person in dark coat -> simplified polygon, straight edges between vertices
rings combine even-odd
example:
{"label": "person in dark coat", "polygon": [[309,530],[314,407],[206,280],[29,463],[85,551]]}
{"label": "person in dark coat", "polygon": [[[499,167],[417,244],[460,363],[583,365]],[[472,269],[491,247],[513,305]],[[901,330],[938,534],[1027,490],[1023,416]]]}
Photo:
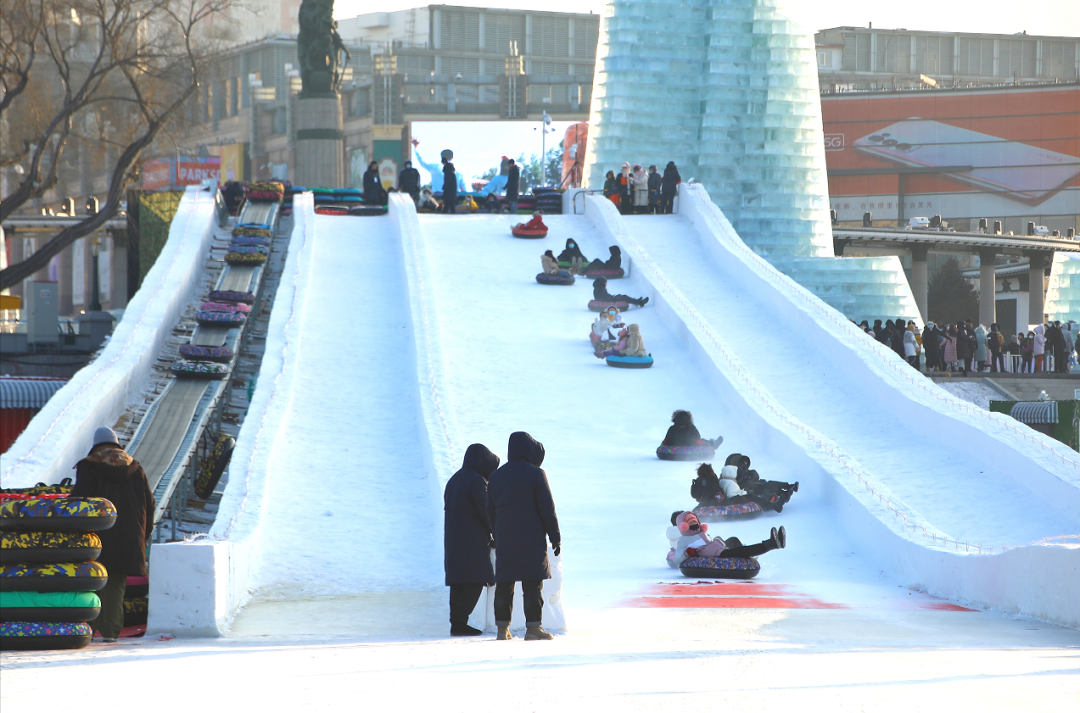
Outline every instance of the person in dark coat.
{"label": "person in dark coat", "polygon": [[509,629],[511,621],[515,583],[521,581],[527,631],[525,640],[550,640],[553,636],[541,628],[543,601],[541,593],[544,580],[552,578],[545,539],[549,539],[556,557],[561,555],[561,535],[553,498],[545,471],[540,468],[545,456],[544,446],[525,432],[514,432],[509,438],[506,464],[489,477],[487,511],[496,546],[496,586],[494,608],[499,640],[513,639]]}
{"label": "person in dark coat", "polygon": [[907,322],[904,318],[899,318],[893,322],[894,327],[891,337],[891,348],[899,355],[902,360],[906,360],[904,344],[904,334]]}
{"label": "person in dark coat", "polygon": [[244,199],[244,187],[239,181],[228,181],[223,192],[223,198],[226,208],[230,215],[236,216]]}
{"label": "person in dark coat", "polygon": [[487,515],[487,479],[499,467],[500,458],[481,444],[471,444],[466,451],[461,469],[452,476],[447,483],[444,494],[444,559],[445,583],[450,589],[449,600],[451,636],[476,636],[483,632],[468,625],[468,619],[485,587],[494,584],[495,579],[489,552],[494,547]]}
{"label": "person in dark coat", "polygon": [[76,481],[70,497],[96,497],[108,499],[116,507],[117,519],[113,527],[98,533],[102,543],[102,549],[98,561],[106,568],[108,575],[107,584],[98,594],[102,605],[94,626],[106,642],[116,641],[123,626],[124,614],[123,604],[127,576],[147,576],[145,552],[154,524],[155,501],[142,466],[120,447],[116,434],[108,426],[96,429],[93,445],[87,456],[76,464]]}
{"label": "person in dark coat", "polygon": [[575,240],[571,239],[567,239],[564,250],[559,255],[557,259],[561,262],[571,262],[575,259],[581,260],[583,264],[589,264],[588,260],[581,251]]}
{"label": "person in dark coat", "polygon": [[610,199],[614,196],[618,198],[618,191],[616,179],[614,171],[609,170],[606,174],[603,190],[603,195]]}
{"label": "person in dark coat", "polygon": [[614,270],[621,268],[621,249],[617,246],[609,246],[609,250],[610,256],[608,260],[602,261],[598,258],[594,260],[586,266],[585,271],[589,270],[610,269]]}
{"label": "person in dark coat", "polygon": [[780,481],[763,480],[757,471],[751,468],[751,460],[748,456],[737,453],[729,454],[724,466],[736,466],[736,482],[738,486],[747,492],[746,500],[755,502],[764,509],[770,509],[780,513],[793,494],[799,491],[799,481],[792,484]]}
{"label": "person in dark coat", "polygon": [[938,346],[939,339],[935,331],[935,325],[931,322],[927,322],[922,333],[922,344],[926,357],[926,372],[935,371],[938,368],[940,356]]}
{"label": "person in dark coat", "polygon": [[1054,373],[1068,373],[1067,343],[1062,329],[1060,321],[1054,321],[1045,332],[1046,346],[1054,358]]}
{"label": "person in dark coat", "polygon": [[673,211],[673,204],[674,198],[677,193],[677,187],[681,182],[681,177],[674,162],[669,162],[665,168],[661,182],[661,194],[659,206],[659,212],[663,214],[671,214]]}
{"label": "person in dark coat", "polygon": [[456,170],[452,162],[448,158],[442,158],[444,179],[443,182],[443,213],[456,214],[456,209],[458,196],[457,191],[457,177]]}
{"label": "person in dark coat", "polygon": [[508,166],[507,180],[505,192],[508,207],[511,214],[515,213],[518,209],[518,202],[520,187],[520,169],[513,159],[508,159]]}
{"label": "person in dark coat", "polygon": [[662,184],[662,176],[658,173],[655,164],[648,167],[648,214],[655,214],[659,212],[659,207]]}
{"label": "person in dark coat", "polygon": [[635,299],[623,294],[612,295],[607,292],[607,278],[600,277],[593,281],[593,290],[594,300],[605,302],[624,302],[642,307],[649,301],[649,297],[642,297]]}
{"label": "person in dark coat", "polygon": [[374,206],[383,205],[383,188],[380,181],[378,171],[378,164],[372,161],[363,176],[363,196],[365,205]]}
{"label": "person in dark coat", "polygon": [[964,376],[967,376],[971,361],[974,355],[975,345],[975,337],[969,323],[962,322],[956,325],[956,352],[958,361],[960,361]]}
{"label": "person in dark coat", "polygon": [[715,440],[703,439],[694,424],[692,414],[685,410],[676,410],[672,415],[672,421],[673,425],[669,427],[662,444],[674,447],[690,447],[707,445],[715,449],[723,442],[723,436],[718,436]]}
{"label": "person in dark coat", "polygon": [[419,203],[420,193],[420,184],[421,178],[418,170],[414,168],[411,161],[405,161],[403,170],[399,173],[399,190],[410,195],[415,203]]}

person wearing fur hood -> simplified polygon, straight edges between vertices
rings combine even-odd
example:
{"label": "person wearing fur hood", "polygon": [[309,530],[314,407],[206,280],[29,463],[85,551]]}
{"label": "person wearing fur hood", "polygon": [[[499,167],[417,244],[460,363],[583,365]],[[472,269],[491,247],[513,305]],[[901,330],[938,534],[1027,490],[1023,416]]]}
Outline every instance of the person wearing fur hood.
{"label": "person wearing fur hood", "polygon": [[606,310],[598,315],[592,326],[590,334],[590,340],[593,344],[595,349],[605,342],[611,343],[615,342],[615,337],[611,331],[615,321],[615,316]]}
{"label": "person wearing fur hood", "polygon": [[598,358],[605,358],[609,356],[646,356],[647,352],[644,345],[643,339],[640,334],[640,329],[638,324],[630,324],[626,329],[620,330],[618,334],[619,340],[614,347],[602,351],[598,350],[595,354]]}
{"label": "person wearing fur hood", "polygon": [[1043,363],[1047,340],[1044,334],[1044,325],[1040,324],[1034,328],[1033,350],[1034,358],[1034,373],[1044,373]]}
{"label": "person wearing fur hood", "polygon": [[769,539],[754,545],[742,545],[741,541],[734,537],[725,540],[721,538],[712,538],[707,534],[708,525],[700,522],[695,513],[688,511],[676,511],[671,518],[672,525],[667,532],[668,539],[674,543],[676,565],[681,566],[689,557],[703,557],[746,558],[755,557],[776,549],[786,548],[786,531],[784,527],[772,528]]}
{"label": "person wearing fur hood", "polygon": [[542,268],[544,273],[550,275],[557,275],[569,277],[570,273],[560,268],[556,259],[551,250],[547,250],[541,257],[542,263]]}
{"label": "person wearing fur hood", "polygon": [[686,410],[679,409],[672,413],[672,424],[669,428],[662,442],[664,446],[680,447],[709,446],[715,450],[723,441],[723,437],[719,436],[715,439],[703,439],[694,423],[692,413]]}

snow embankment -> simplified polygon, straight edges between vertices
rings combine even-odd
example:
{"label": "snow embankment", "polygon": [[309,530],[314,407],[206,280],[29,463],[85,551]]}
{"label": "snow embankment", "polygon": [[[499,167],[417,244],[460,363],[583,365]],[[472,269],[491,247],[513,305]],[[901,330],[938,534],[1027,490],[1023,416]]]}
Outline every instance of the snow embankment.
{"label": "snow embankment", "polygon": [[71,468],[90,448],[94,431],[98,426],[114,424],[140,392],[165,341],[180,318],[198,283],[208,254],[216,219],[214,194],[193,186],[185,192],[170,227],[168,240],[139,290],[130,301],[110,340],[97,359],[76,373],[68,383],[49,400],[2,458],[0,488],[29,487],[38,482],[52,483],[73,475]]}
{"label": "snow embankment", "polygon": [[[909,515],[888,488],[828,438],[790,414],[753,375],[685,296],[634,239],[609,201],[587,195],[587,211],[604,236],[620,245],[655,291],[656,308],[672,331],[682,335],[723,402],[730,404],[732,418],[761,429],[778,449],[789,449],[792,468],[821,477],[826,505],[836,511],[836,524],[872,556],[907,582],[953,599],[1080,627],[1080,611],[1071,595],[1080,589],[1080,549],[1061,546],[1027,546],[993,554],[942,538],[945,534],[916,514]],[[926,427],[958,430],[977,441],[964,446],[1001,450],[1017,478],[1028,477],[1027,487],[1041,490],[1045,497],[1060,498],[1067,510],[1077,498],[1076,454],[958,400],[931,385],[913,385],[910,367],[897,368],[841,315],[768,265],[743,243],[700,186],[682,192],[680,212],[691,220],[706,250],[712,250],[724,271],[740,271],[751,276],[754,296],[777,311],[771,317],[793,329],[795,324],[810,333],[802,337],[819,341],[835,355],[838,368],[869,372],[867,398],[888,398],[930,420]]]}

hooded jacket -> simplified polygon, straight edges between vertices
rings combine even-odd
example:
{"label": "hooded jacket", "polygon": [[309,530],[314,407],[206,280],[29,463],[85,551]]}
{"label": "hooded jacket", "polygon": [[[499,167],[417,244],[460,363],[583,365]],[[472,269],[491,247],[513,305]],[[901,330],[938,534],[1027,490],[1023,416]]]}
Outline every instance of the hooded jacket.
{"label": "hooded jacket", "polygon": [[648,187],[649,179],[648,175],[644,169],[640,169],[633,174],[633,181],[634,197],[633,202],[635,207],[643,207],[648,206]]}
{"label": "hooded jacket", "polygon": [[608,260],[601,262],[597,259],[590,267],[597,269],[612,269],[612,270],[621,268],[621,249],[617,246],[610,246],[609,249],[610,256]]}
{"label": "hooded jacket", "polygon": [[402,170],[399,175],[399,189],[403,192],[413,194],[418,194],[420,190],[420,175],[418,170],[409,165]]}
{"label": "hooded jacket", "polygon": [[117,519],[113,527],[98,533],[102,543],[102,552],[98,559],[106,568],[110,576],[147,576],[145,551],[149,536],[153,533],[155,500],[141,465],[115,443],[102,443],[93,447],[87,457],[76,463],[76,482],[71,493],[71,497],[102,497],[112,502],[117,511]]}
{"label": "hooded jacket", "polygon": [[1044,355],[1046,343],[1047,341],[1044,335],[1044,326],[1040,324],[1034,328],[1033,354],[1037,356],[1040,355]]}
{"label": "hooded jacket", "polygon": [[628,334],[626,340],[626,345],[623,351],[625,356],[642,357],[648,355],[643,340],[640,334],[639,324],[630,324],[628,328]]}
{"label": "hooded jacket", "polygon": [[540,468],[545,456],[544,446],[525,432],[516,432],[510,435],[508,446],[508,462],[489,477],[487,512],[496,545],[496,582],[537,581],[551,578],[545,539],[549,539],[553,547],[561,544],[561,536],[553,498],[545,472]]}
{"label": "hooded jacket", "polygon": [[[675,562],[678,567],[688,558],[687,548],[699,549],[714,541],[707,533],[708,526],[702,523],[697,531],[689,530],[684,533],[677,528],[687,513],[683,513],[676,522],[675,526],[668,528],[668,539],[672,539],[676,532],[679,536],[675,543]],[[717,540],[717,545],[721,550],[726,549],[722,540]]]}
{"label": "hooded jacket", "polygon": [[542,269],[544,273],[554,275],[558,273],[560,269],[558,265],[557,260],[545,254],[541,255],[542,265]]}
{"label": "hooded jacket", "polygon": [[444,202],[449,201],[456,201],[458,194],[457,177],[456,170],[452,162],[448,161],[443,165],[443,194]]}
{"label": "hooded jacket", "polygon": [[702,440],[699,432],[693,422],[690,412],[679,409],[673,416],[673,424],[668,430],[662,444],[667,446],[678,447],[690,447],[702,445]]}
{"label": "hooded jacket", "polygon": [[978,362],[987,361],[987,332],[981,323],[975,330],[976,346],[974,357]]}
{"label": "hooded jacket", "polygon": [[661,189],[663,194],[672,195],[677,192],[677,186],[681,181],[681,177],[674,162],[669,162],[665,168],[661,183]]}
{"label": "hooded jacket", "polygon": [[581,252],[576,242],[572,239],[567,239],[565,248],[558,256],[557,260],[561,262],[570,262],[576,258],[580,258],[583,264],[587,264],[589,262]]}
{"label": "hooded jacket", "polygon": [[465,454],[462,467],[448,480],[444,493],[444,565],[446,585],[457,584],[493,584],[495,579],[490,557],[491,533],[487,515],[487,479],[499,464],[499,457],[481,444],[471,444]]}

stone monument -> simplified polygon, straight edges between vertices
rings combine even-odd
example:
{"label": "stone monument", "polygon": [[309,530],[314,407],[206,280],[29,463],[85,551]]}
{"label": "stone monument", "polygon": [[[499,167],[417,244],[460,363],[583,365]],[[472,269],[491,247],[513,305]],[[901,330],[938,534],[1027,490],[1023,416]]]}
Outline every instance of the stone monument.
{"label": "stone monument", "polygon": [[299,11],[299,31],[297,48],[302,84],[297,105],[296,161],[295,183],[307,187],[344,187],[343,118],[339,92],[343,65],[351,58],[336,30],[337,24],[332,18],[334,0],[304,0]]}

